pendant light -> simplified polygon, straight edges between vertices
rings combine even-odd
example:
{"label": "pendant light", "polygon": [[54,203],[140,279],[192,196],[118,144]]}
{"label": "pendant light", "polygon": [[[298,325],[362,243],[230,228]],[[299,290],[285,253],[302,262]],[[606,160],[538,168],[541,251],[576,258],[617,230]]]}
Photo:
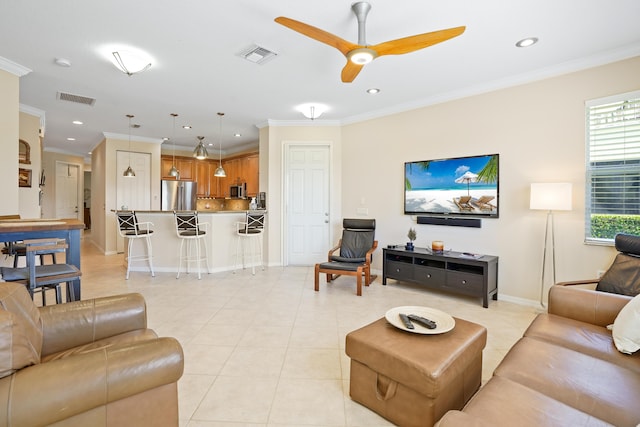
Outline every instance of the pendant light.
{"label": "pendant light", "polygon": [[203,142],[204,136],[197,136],[197,139],[200,141],[194,150],[193,155],[196,159],[201,160],[205,159],[208,157],[208,153],[205,146]]}
{"label": "pendant light", "polygon": [[226,177],[226,173],[223,167],[222,168],[221,158],[222,136],[222,118],[225,114],[221,112],[218,112],[219,120],[219,142],[220,146],[219,153],[219,165],[215,171],[214,174],[215,177]]}
{"label": "pendant light", "polygon": [[128,118],[129,124],[129,164],[123,174],[124,177],[135,177],[135,173],[130,164],[131,158],[131,120],[134,116],[129,114],[125,116]]}
{"label": "pendant light", "polygon": [[176,118],[179,114],[173,113],[169,114],[173,117],[173,131],[171,140],[172,142],[172,149],[173,153],[172,158],[172,166],[168,173],[169,173],[169,176],[176,177],[174,178],[179,179],[179,172],[175,165],[175,124]]}

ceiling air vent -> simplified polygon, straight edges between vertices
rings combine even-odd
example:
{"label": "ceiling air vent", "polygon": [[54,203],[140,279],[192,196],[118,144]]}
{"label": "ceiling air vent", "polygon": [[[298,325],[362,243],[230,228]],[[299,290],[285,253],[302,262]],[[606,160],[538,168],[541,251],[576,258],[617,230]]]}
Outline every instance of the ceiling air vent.
{"label": "ceiling air vent", "polygon": [[58,92],[56,97],[60,100],[66,101],[73,102],[86,105],[93,106],[96,100],[97,99],[62,92]]}
{"label": "ceiling air vent", "polygon": [[274,58],[277,54],[265,48],[258,46],[254,44],[244,49],[240,52],[237,55],[251,62],[258,64],[262,64]]}

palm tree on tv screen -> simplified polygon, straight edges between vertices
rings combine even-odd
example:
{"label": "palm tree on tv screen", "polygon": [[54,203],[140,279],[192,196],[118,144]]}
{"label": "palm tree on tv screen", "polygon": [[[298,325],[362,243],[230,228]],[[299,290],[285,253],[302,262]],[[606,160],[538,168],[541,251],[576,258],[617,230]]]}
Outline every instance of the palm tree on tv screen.
{"label": "palm tree on tv screen", "polygon": [[498,176],[498,159],[497,155],[492,155],[488,162],[478,174],[476,180],[478,182],[488,183],[492,183],[497,182]]}
{"label": "palm tree on tv screen", "polygon": [[[427,171],[429,167],[430,163],[430,161],[423,161],[419,162],[409,163],[409,174],[411,174],[413,165],[418,165],[421,171]],[[411,190],[412,186],[410,181],[406,176],[405,179],[405,187],[407,190]]]}

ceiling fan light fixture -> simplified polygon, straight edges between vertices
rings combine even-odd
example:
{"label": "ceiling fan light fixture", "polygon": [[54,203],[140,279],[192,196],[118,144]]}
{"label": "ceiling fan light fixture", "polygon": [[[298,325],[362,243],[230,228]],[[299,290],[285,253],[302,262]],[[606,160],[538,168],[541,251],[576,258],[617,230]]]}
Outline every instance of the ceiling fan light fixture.
{"label": "ceiling fan light fixture", "polygon": [[359,65],[365,65],[369,63],[377,57],[377,52],[371,49],[367,48],[359,48],[348,52],[347,57],[352,63]]}
{"label": "ceiling fan light fixture", "polygon": [[194,150],[193,155],[196,159],[201,160],[205,159],[208,157],[208,153],[206,147],[205,147],[203,142],[204,136],[198,136],[199,143],[198,144]]}

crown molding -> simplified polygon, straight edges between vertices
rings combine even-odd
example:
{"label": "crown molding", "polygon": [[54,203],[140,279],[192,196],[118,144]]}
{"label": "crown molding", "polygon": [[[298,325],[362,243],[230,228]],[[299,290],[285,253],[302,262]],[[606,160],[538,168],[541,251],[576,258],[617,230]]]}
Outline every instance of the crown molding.
{"label": "crown molding", "polygon": [[7,59],[3,57],[0,57],[0,69],[6,71],[19,77],[21,77],[33,71],[28,68]]}
{"label": "crown molding", "polygon": [[122,134],[109,132],[103,132],[104,137],[108,139],[112,139],[127,140],[131,137],[131,141],[144,142],[157,144],[161,144],[164,142],[162,138],[155,138],[140,136],[126,134]]}
{"label": "crown molding", "polygon": [[307,119],[301,120],[277,120],[269,119],[264,122],[260,123],[255,126],[261,129],[267,127],[334,127],[342,125],[342,121],[338,120],[322,120],[318,119],[314,120]]}
{"label": "crown molding", "polygon": [[478,95],[507,88],[526,84],[541,80],[584,70],[628,59],[633,57],[640,56],[640,42],[590,56],[531,71],[526,73],[499,79],[479,85],[471,86],[415,101],[344,118],[341,122],[343,126],[360,122],[392,115],[447,102]]}

